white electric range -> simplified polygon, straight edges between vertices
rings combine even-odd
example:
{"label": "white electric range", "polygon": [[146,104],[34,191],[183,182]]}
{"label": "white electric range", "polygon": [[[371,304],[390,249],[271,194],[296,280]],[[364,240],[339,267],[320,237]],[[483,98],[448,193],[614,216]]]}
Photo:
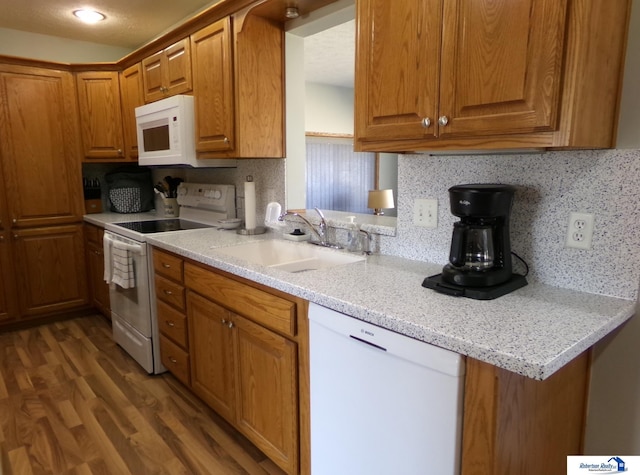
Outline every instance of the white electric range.
{"label": "white electric range", "polygon": [[146,243],[146,237],[150,234],[173,232],[186,232],[190,230],[219,226],[218,221],[236,217],[235,196],[235,187],[231,185],[181,183],[178,189],[179,218],[164,218],[106,224],[104,233],[105,279],[109,282],[112,323],[114,340],[142,366],[148,373],[157,374],[167,371],[160,361],[159,335],[153,278],[154,272],[150,246]]}

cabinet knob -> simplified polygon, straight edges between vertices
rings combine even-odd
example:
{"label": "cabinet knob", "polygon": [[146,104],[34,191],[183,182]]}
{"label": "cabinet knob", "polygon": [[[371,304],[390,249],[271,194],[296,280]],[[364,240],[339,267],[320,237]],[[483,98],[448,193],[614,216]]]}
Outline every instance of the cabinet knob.
{"label": "cabinet knob", "polygon": [[177,360],[173,357],[169,356],[168,359],[169,359],[171,363],[176,364],[177,362]]}
{"label": "cabinet knob", "polygon": [[123,153],[122,149],[117,149],[117,152],[120,157],[121,155],[122,157]]}
{"label": "cabinet knob", "polygon": [[425,128],[429,128],[431,125],[431,119],[427,117],[422,120],[422,126]]}
{"label": "cabinet knob", "polygon": [[13,234],[14,239],[18,239],[19,237],[20,236],[16,233]]}
{"label": "cabinet knob", "polygon": [[13,218],[12,221],[13,224],[16,224],[17,223],[17,219],[15,218]]}
{"label": "cabinet knob", "polygon": [[224,140],[224,143],[229,143],[229,139],[225,136],[223,140]]}
{"label": "cabinet knob", "polygon": [[164,263],[163,262],[162,266],[167,269],[168,269],[172,266],[170,264]]}
{"label": "cabinet knob", "polygon": [[228,322],[228,327],[231,328],[235,327],[234,326],[234,323],[231,321]]}
{"label": "cabinet knob", "polygon": [[4,240],[4,236],[0,235],[0,242],[3,242]]}
{"label": "cabinet knob", "polygon": [[438,124],[441,126],[445,126],[448,124],[449,120],[447,116],[440,116],[438,120]]}
{"label": "cabinet knob", "polygon": [[168,325],[166,326],[173,327],[175,326],[175,323],[172,321],[166,321],[165,323]]}
{"label": "cabinet knob", "polygon": [[171,295],[173,294],[172,291],[168,290],[167,291],[166,289],[162,291],[167,295]]}

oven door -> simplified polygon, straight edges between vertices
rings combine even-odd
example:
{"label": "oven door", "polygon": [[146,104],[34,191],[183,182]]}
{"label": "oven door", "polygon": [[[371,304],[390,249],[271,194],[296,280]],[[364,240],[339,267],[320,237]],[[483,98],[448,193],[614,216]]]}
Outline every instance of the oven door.
{"label": "oven door", "polygon": [[148,270],[148,255],[146,243],[136,241],[105,231],[105,269],[112,269],[114,265],[114,255],[113,248],[124,249],[132,267],[134,278],[128,284],[129,288],[125,288],[117,283],[110,282],[109,288],[112,322],[114,340],[142,366],[150,373],[154,372],[153,359],[150,299],[151,295]]}

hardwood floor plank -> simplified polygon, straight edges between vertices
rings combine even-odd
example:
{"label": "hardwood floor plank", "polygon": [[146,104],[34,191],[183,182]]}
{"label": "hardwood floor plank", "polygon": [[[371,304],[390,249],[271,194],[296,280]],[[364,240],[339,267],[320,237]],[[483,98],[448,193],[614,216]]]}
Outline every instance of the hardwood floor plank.
{"label": "hardwood floor plank", "polygon": [[107,468],[109,473],[127,475],[139,475],[137,474],[131,474],[126,464],[118,452],[117,448],[114,446],[110,437],[105,431],[100,423],[94,415],[92,407],[100,403],[95,399],[87,402],[82,402],[76,406],[89,436],[96,441],[96,446],[101,453],[101,457]]}
{"label": "hardwood floor plank", "polygon": [[72,465],[68,465],[64,451],[56,437],[50,422],[47,418],[40,418],[35,421],[34,426],[30,439],[27,443],[28,449],[28,455],[31,462],[31,466],[35,473],[62,473],[68,469]]}
{"label": "hardwood floor plank", "polygon": [[18,475],[33,475],[30,461],[25,447],[20,447],[14,450],[13,450],[8,453],[9,468],[9,472]]}
{"label": "hardwood floor plank", "polygon": [[5,382],[5,379],[2,371],[0,371],[0,400],[7,398],[9,395]]}
{"label": "hardwood floor plank", "polygon": [[82,422],[78,414],[72,404],[70,400],[63,400],[58,403],[58,409],[60,413],[65,426],[69,429],[82,425]]}

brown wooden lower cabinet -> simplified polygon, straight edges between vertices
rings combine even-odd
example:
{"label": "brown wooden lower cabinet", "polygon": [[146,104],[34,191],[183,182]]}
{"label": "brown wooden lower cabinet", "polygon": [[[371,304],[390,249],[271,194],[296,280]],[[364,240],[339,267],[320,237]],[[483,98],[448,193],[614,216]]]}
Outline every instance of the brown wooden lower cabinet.
{"label": "brown wooden lower cabinet", "polygon": [[[303,300],[189,261],[181,262],[177,256],[154,248],[154,260],[158,316],[161,335],[162,364],[219,414],[239,430],[287,474],[309,473],[308,364],[306,313],[307,303]],[[162,293],[163,289],[170,289],[173,297],[178,296],[180,287],[186,289],[186,299],[177,301]],[[182,317],[186,306],[186,330]]]}
{"label": "brown wooden lower cabinet", "polygon": [[10,248],[10,235],[8,231],[0,231],[0,323],[11,320],[17,317],[17,298],[15,290],[15,276],[12,263]]}
{"label": "brown wooden lower cabinet", "polygon": [[86,274],[83,234],[83,224],[78,224],[19,229],[12,230],[14,262],[18,277],[20,314],[21,318],[50,314],[88,306],[89,298]]}
{"label": "brown wooden lower cabinet", "polygon": [[467,358],[463,431],[462,475],[564,475],[566,471],[566,455],[580,455],[582,451],[588,387],[589,362],[588,351],[574,360],[544,381],[537,381],[474,359]]}
{"label": "brown wooden lower cabinet", "polygon": [[109,287],[104,278],[104,272],[103,229],[97,226],[85,224],[85,240],[88,272],[92,303],[102,314],[110,320],[110,304]]}

